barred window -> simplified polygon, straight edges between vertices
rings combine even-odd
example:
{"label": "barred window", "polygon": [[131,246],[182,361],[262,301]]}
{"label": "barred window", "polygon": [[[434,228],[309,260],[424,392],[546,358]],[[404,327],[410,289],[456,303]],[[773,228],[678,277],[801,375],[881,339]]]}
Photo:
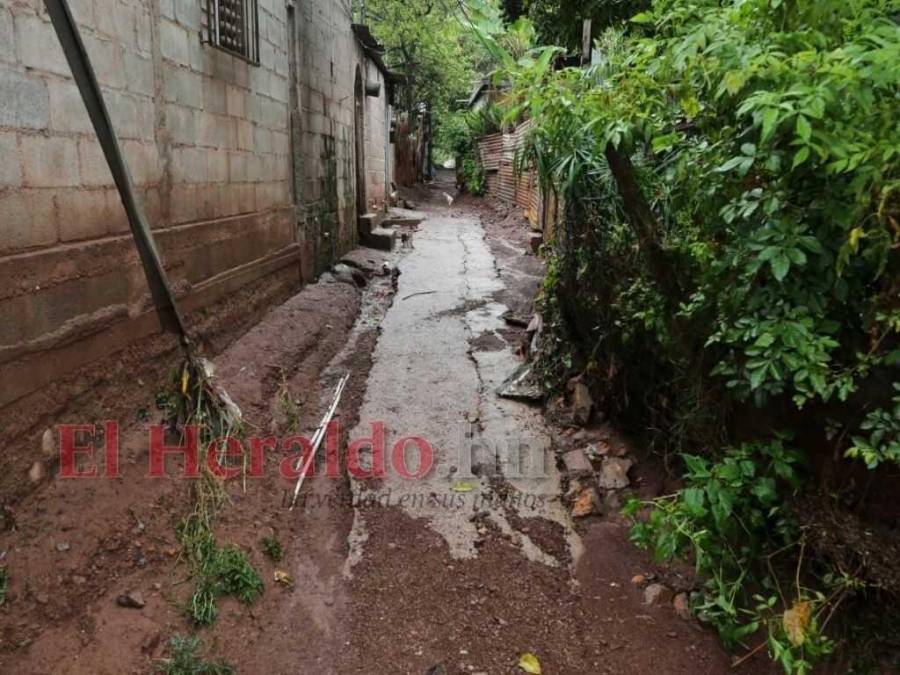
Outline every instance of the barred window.
{"label": "barred window", "polygon": [[209,44],[235,55],[253,64],[259,65],[259,23],[258,0],[207,0],[207,14],[206,19],[207,37]]}

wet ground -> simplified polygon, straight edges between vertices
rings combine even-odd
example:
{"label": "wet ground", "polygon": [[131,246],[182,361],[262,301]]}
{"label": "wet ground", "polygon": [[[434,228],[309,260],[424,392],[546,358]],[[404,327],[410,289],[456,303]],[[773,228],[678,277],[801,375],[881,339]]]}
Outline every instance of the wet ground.
{"label": "wet ground", "polygon": [[[364,288],[331,277],[302,291],[216,358],[221,383],[244,409],[248,428],[261,435],[312,434],[341,376],[351,375],[336,416],[350,445],[338,477],[314,476],[306,481],[298,508],[289,512],[285,500],[295,484],[275,474],[283,455],[267,457],[265,478],[231,482],[215,528],[217,538],[245,550],[267,584],[262,598],[249,605],[223,599],[215,627],[195,629],[182,610],[191,584],[173,532],[192,502],[189,481],[146,479],[146,424],[131,421],[122,431],[122,477],[114,481],[61,481],[50,476],[8,515],[17,525],[0,537],[0,549],[12,576],[7,601],[0,609],[0,673],[148,673],[165,661],[169,637],[197,633],[210,657],[230,661],[239,673],[486,673],[517,674],[520,655],[533,652],[546,674],[611,673],[728,673],[731,660],[711,633],[676,613],[670,601],[649,605],[634,577],[666,574],[627,541],[627,528],[612,509],[573,522],[556,451],[566,433],[548,425],[540,407],[499,398],[495,390],[520,363],[524,329],[510,326],[503,318],[508,310],[528,320],[544,266],[527,248],[527,229],[518,220],[469,201],[449,204],[450,183],[417,192],[404,246],[390,255],[358,250],[347,261],[367,277]],[[285,559],[276,565],[261,553],[261,537],[276,536],[284,545]],[[137,590],[147,603],[140,609],[117,606],[117,596]],[[649,465],[632,474],[636,483],[652,481]],[[274,583],[275,571],[289,573],[293,587]],[[761,663],[746,662],[746,672],[763,672]]]}

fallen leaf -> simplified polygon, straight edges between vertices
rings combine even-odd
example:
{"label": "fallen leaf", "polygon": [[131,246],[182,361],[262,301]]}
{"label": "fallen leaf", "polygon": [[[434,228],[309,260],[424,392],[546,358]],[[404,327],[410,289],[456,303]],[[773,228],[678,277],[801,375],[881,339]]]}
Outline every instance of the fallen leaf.
{"label": "fallen leaf", "polygon": [[293,580],[290,575],[283,571],[279,570],[274,570],[274,578],[275,582],[280,583],[286,586],[293,586]]}
{"label": "fallen leaf", "polygon": [[572,509],[572,517],[585,517],[592,514],[595,508],[595,494],[592,488],[587,488],[582,490],[575,500]]}
{"label": "fallen leaf", "polygon": [[463,481],[459,481],[450,486],[452,491],[459,492],[469,492],[473,491],[476,487],[476,485],[470,482]]}
{"label": "fallen leaf", "polygon": [[811,617],[811,603],[808,601],[802,601],[794,604],[792,608],[784,612],[783,619],[783,626],[790,641],[794,646],[800,646],[806,641],[806,633]]}
{"label": "fallen leaf", "polygon": [[542,675],[542,671],[540,663],[537,657],[531,653],[526,653],[521,655],[518,664],[521,670],[532,675]]}

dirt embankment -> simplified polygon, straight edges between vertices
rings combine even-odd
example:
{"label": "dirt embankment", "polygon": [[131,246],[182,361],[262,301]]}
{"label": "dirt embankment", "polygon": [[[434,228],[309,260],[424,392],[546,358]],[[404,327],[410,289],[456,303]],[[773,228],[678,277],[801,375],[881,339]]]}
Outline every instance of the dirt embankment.
{"label": "dirt embankment", "polygon": [[[176,525],[192,510],[192,481],[178,477],[180,457],[170,457],[168,478],[148,478],[149,424],[159,421],[154,392],[138,376],[103,394],[109,409],[121,410],[119,478],[63,480],[51,474],[6,512],[7,527],[0,535],[0,554],[10,576],[6,601],[0,608],[0,673],[152,673],[173,635],[196,632],[183,611],[193,586],[176,537]],[[342,604],[339,578],[345,556],[350,509],[328,507],[346,496],[345,482],[316,476],[304,488],[314,497],[292,512],[285,509],[285,496],[294,484],[276,473],[285,455],[279,448],[267,454],[264,477],[231,480],[227,487],[229,502],[221,509],[213,527],[219,544],[231,543],[246,552],[267,586],[261,598],[248,606],[228,597],[219,602],[219,619],[213,627],[198,631],[207,652],[234,664],[239,672],[316,672],[337,647],[340,636],[334,631]],[[219,381],[243,409],[247,435],[282,437],[295,432],[310,437],[340,375],[350,371],[351,379],[336,416],[345,429],[354,425],[377,332],[377,318],[393,298],[392,278],[381,274],[383,255],[365,252],[354,259],[374,274],[362,291],[350,283],[320,283],[308,287],[269,313],[239,340],[214,357]],[[297,581],[292,589],[274,582],[275,565],[261,550],[260,539],[274,535],[284,545],[285,557],[276,566]],[[66,412],[65,421],[91,422],[104,408],[93,404]],[[121,607],[116,598],[126,593],[138,593],[144,608]],[[354,329],[361,310],[372,321]],[[173,354],[159,370],[168,371],[178,362]]]}

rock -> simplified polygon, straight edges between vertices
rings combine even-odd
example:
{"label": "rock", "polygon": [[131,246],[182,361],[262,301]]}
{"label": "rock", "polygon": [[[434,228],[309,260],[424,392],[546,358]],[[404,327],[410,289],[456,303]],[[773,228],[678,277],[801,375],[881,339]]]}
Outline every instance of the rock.
{"label": "rock", "polygon": [[116,598],[116,603],[120,606],[126,608],[143,609],[146,604],[140,592],[130,592],[126,594],[120,595]]}
{"label": "rock", "polygon": [[585,448],[585,452],[589,458],[593,460],[602,458],[610,453],[610,446],[604,441],[597,441],[597,442],[590,444]]}
{"label": "rock", "polygon": [[364,273],[355,268],[343,263],[339,263],[332,268],[332,273],[336,281],[356,286],[361,288],[367,285],[367,281]]}
{"label": "rock", "polygon": [[619,489],[627,487],[630,483],[627,473],[633,465],[632,460],[615,457],[605,457],[601,466],[598,482],[599,486],[604,489]]}
{"label": "rock", "polygon": [[596,491],[593,488],[589,487],[581,490],[580,494],[576,498],[573,504],[571,513],[573,517],[579,518],[588,516],[595,512],[598,502]]}
{"label": "rock", "polygon": [[72,580],[76,585],[84,585],[87,581],[86,577],[79,575],[73,575]]}
{"label": "rock", "polygon": [[39,593],[36,595],[36,599],[39,604],[44,605],[48,604],[49,600],[48,594],[44,593]]}
{"label": "rock", "polygon": [[647,586],[644,590],[644,601],[645,605],[659,605],[670,601],[672,597],[672,591],[662,584],[655,583]]}
{"label": "rock", "polygon": [[573,421],[582,426],[587,425],[590,419],[593,408],[593,400],[587,385],[579,381],[574,384],[573,393]]}
{"label": "rock", "polygon": [[574,475],[589,474],[593,472],[593,468],[584,451],[577,449],[564,453],[562,457],[566,470],[570,474]]}
{"label": "rock", "polygon": [[36,461],[31,466],[28,472],[29,481],[34,484],[42,482],[46,476],[46,470],[42,461]]}
{"label": "rock", "polygon": [[70,550],[70,544],[67,542],[60,542],[56,543],[55,547],[58,552],[65,552]]}
{"label": "rock", "polygon": [[692,617],[689,604],[689,600],[687,594],[682,592],[674,596],[673,603],[673,608],[679,617],[686,620],[690,620]]}

